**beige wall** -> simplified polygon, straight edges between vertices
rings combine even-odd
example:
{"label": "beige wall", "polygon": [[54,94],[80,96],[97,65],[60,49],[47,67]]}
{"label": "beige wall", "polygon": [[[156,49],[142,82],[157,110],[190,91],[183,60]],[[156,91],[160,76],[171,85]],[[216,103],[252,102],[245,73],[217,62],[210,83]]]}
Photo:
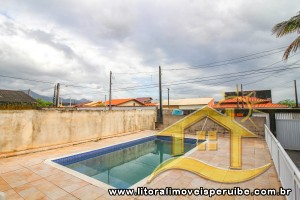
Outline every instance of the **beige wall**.
{"label": "beige wall", "polygon": [[122,104],[116,105],[119,106],[142,106],[144,105],[136,101],[132,100],[127,102],[126,102]]}
{"label": "beige wall", "polygon": [[80,111],[39,110],[0,110],[0,153],[7,152],[16,151],[61,144],[111,136],[120,134],[126,132],[141,130],[154,129],[156,114],[156,110],[143,110],[109,111],[88,111],[84,110]]}
{"label": "beige wall", "polygon": [[[209,131],[207,130],[216,131],[219,133],[228,133],[228,130],[227,130],[221,126],[211,120],[208,119],[205,124],[205,127],[204,125],[205,119],[203,119],[195,124],[186,129],[185,128],[185,133],[194,134],[196,134],[196,131],[202,130]],[[242,125],[254,133],[258,135],[264,135],[264,125],[266,121],[265,117],[251,117],[251,119],[254,123],[253,125],[250,120],[247,120],[243,122],[241,121],[245,118],[241,117],[235,117],[235,120]],[[175,116],[171,114],[171,110],[164,110],[164,123],[162,127],[160,127],[161,129],[167,127],[181,119],[187,116]]]}
{"label": "beige wall", "polygon": [[198,104],[200,105],[179,105],[179,109],[186,110],[194,110],[202,108],[202,107],[206,105],[202,105]]}

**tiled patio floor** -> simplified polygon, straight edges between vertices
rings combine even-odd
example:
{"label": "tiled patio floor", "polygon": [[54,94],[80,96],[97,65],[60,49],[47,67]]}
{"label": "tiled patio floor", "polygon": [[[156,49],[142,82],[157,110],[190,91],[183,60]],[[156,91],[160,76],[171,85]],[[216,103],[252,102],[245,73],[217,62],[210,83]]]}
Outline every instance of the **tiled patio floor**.
{"label": "tiled patio floor", "polygon": [[[97,142],[90,142],[72,146],[35,153],[0,159],[0,191],[4,191],[7,195],[7,199],[84,199],[218,199],[285,199],[285,197],[273,197],[263,196],[251,197],[215,196],[211,198],[205,197],[192,197],[188,196],[176,197],[111,197],[104,188],[97,187],[74,176],[61,171],[46,164],[43,162],[47,159],[97,148],[151,135],[155,133],[154,131],[143,131],[138,133],[101,140]],[[162,188],[166,187],[181,188],[197,188],[201,187],[208,188],[230,188],[237,187],[253,189],[258,188],[273,188],[277,189],[282,186],[278,180],[274,165],[268,171],[256,178],[246,182],[237,184],[223,184],[209,181],[189,172],[178,170],[172,170],[164,173],[159,176],[150,183],[145,185],[150,188]],[[248,169],[261,166],[268,163],[272,162],[267,146],[263,138],[245,138],[243,141],[243,169]],[[191,154],[190,156],[206,162],[211,165],[225,168],[229,168],[229,136],[220,136],[218,142],[218,151],[197,151]]]}

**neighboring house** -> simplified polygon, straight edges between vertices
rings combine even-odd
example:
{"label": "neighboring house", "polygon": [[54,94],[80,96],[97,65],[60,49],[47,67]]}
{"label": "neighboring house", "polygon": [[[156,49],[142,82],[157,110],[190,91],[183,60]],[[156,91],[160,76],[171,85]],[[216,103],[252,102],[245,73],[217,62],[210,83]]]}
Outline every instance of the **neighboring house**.
{"label": "neighboring house", "polygon": [[154,100],[150,97],[140,97],[136,98],[136,100],[144,104],[144,106],[150,106],[155,107],[159,105],[157,103],[153,103],[152,100]]}
{"label": "neighboring house", "polygon": [[217,109],[234,108],[249,108],[247,107],[254,108],[262,108],[266,109],[273,108],[288,108],[288,106],[280,104],[275,104],[271,102],[271,99],[260,99],[262,98],[244,96],[244,107],[242,101],[243,98],[240,96],[236,97],[234,97],[224,100],[223,100],[212,106],[212,107]]}
{"label": "neighboring house", "polygon": [[[172,109],[190,110],[193,110],[202,108],[202,107],[207,105],[212,106],[214,103],[214,99],[212,98],[191,98],[187,99],[175,99],[169,100],[169,107]],[[163,108],[168,108],[168,100],[163,100]]]}
{"label": "neighboring house", "polygon": [[4,90],[0,90],[0,108],[3,109],[26,109],[35,108],[37,104],[37,101],[33,98],[31,97],[27,94],[22,91]]}
{"label": "neighboring house", "polygon": [[104,105],[105,104],[101,101],[95,101],[85,104],[85,106],[90,107],[103,107]]}
{"label": "neighboring house", "polygon": [[103,107],[104,106],[104,102],[100,101],[94,101],[90,102],[87,102],[75,105],[74,107]]}
{"label": "neighboring house", "polygon": [[136,100],[143,103],[144,104],[151,104],[153,99],[150,97],[140,97],[136,98]]}
{"label": "neighboring house", "polygon": [[[126,99],[112,99],[111,104],[112,106],[127,107],[144,106],[145,106],[145,104],[133,98],[128,98]],[[110,103],[109,100],[104,103],[106,104],[104,105],[109,106]]]}
{"label": "neighboring house", "polygon": [[146,103],[143,105],[148,106],[153,106],[157,107],[159,105],[156,103]]}
{"label": "neighboring house", "polygon": [[81,103],[74,105],[72,106],[74,107],[84,107],[84,105],[92,102],[93,101],[88,101],[86,102]]}

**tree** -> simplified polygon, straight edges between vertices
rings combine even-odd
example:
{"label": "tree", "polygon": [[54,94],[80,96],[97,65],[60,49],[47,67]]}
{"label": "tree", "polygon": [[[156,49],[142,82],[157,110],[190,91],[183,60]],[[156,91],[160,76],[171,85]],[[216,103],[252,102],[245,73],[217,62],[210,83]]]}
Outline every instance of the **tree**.
{"label": "tree", "polygon": [[38,103],[37,106],[40,107],[48,107],[53,106],[53,103],[52,102],[48,102],[43,100],[39,98],[37,99],[36,99]]}
{"label": "tree", "polygon": [[294,100],[288,99],[284,100],[281,101],[277,103],[280,103],[278,104],[286,105],[290,107],[295,107],[296,104]]}
{"label": "tree", "polygon": [[[297,32],[299,35],[300,33],[300,12],[295,16],[291,18],[287,21],[284,21],[275,25],[272,30],[273,34],[276,34],[276,37],[281,37],[286,35],[289,34]],[[291,52],[296,52],[300,45],[300,36],[298,36],[287,48],[284,53],[283,58],[284,61],[288,61],[287,60]]]}

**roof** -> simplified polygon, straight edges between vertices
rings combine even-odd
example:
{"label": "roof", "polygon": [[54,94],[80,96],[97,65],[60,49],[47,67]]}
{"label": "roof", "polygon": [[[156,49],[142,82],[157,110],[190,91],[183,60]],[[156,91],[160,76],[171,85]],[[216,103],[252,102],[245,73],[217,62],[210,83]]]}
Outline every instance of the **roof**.
{"label": "roof", "polygon": [[79,103],[73,106],[76,107],[84,107],[86,103],[87,104],[93,102],[91,101],[87,101],[89,102],[85,102]]}
{"label": "roof", "polygon": [[241,104],[243,97],[245,101],[244,102],[246,101],[250,103],[267,103],[271,101],[268,99],[263,99],[255,97],[251,97],[245,96],[244,97],[238,96],[240,97],[235,97],[227,99],[223,101],[221,101],[222,105],[224,103],[237,103],[237,101],[238,99]]}
{"label": "roof", "polygon": [[[266,103],[260,103],[258,104],[251,104],[250,108],[288,108],[288,106],[280,104]],[[216,104],[211,106],[214,108],[237,108],[237,104]],[[244,104],[244,108],[248,108],[248,105],[246,104]],[[240,103],[239,108],[242,108],[242,106]]]}
{"label": "roof", "polygon": [[146,103],[143,105],[148,106],[157,106],[159,104],[155,103]]}
{"label": "roof", "polygon": [[0,90],[0,102],[3,103],[37,103],[37,101],[33,98],[29,96],[29,95],[22,91],[4,90]]}
{"label": "roof", "polygon": [[[134,101],[135,101],[143,105],[145,105],[141,102],[136,100],[137,99],[131,98],[128,98],[124,99],[112,99],[111,104],[113,106],[119,105],[133,100]],[[109,100],[104,103],[107,105],[109,105]]]}
{"label": "roof", "polygon": [[[212,100],[213,102],[213,98],[188,98],[186,99],[179,99],[169,100],[169,105],[206,105],[210,103]],[[168,100],[163,100],[163,105],[168,105]]]}
{"label": "roof", "polygon": [[[244,108],[249,108],[247,107],[256,108],[287,108],[288,106],[280,104],[275,104],[270,102],[272,101],[268,99],[260,99],[262,98],[244,96]],[[242,99],[243,99],[240,95],[239,97],[235,97],[221,101],[217,104],[211,106],[214,108],[238,108],[237,101],[238,98],[239,100],[239,108],[242,108]]]}
{"label": "roof", "polygon": [[150,100],[151,102],[152,98],[150,97],[139,97],[135,99],[138,101],[144,103],[145,101],[149,101]]}
{"label": "roof", "polygon": [[87,102],[75,105],[74,107],[98,107],[103,106],[103,102],[101,101],[95,101],[91,102]]}

